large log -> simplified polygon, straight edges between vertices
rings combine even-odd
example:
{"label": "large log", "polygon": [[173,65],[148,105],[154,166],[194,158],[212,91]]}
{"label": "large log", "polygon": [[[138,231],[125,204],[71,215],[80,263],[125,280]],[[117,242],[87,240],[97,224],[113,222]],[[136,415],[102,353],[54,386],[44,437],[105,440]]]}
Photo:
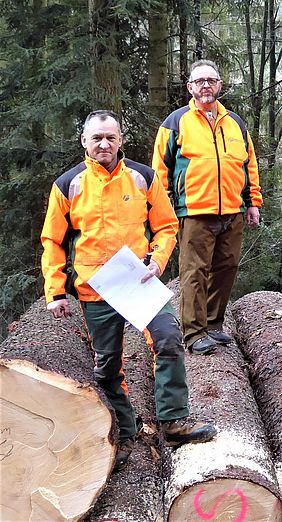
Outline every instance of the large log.
{"label": "large log", "polygon": [[106,398],[93,380],[93,358],[83,326],[82,317],[76,302],[71,300],[72,317],[70,321],[66,319],[55,320],[46,310],[45,299],[39,299],[19,321],[17,328],[2,344],[0,350],[1,394],[2,398],[1,429],[1,477],[6,479],[2,481],[1,502],[1,522],[59,522],[80,520],[95,502],[103,489],[114,465],[117,437],[114,413]]}
{"label": "large log", "polygon": [[[214,422],[218,431],[217,437],[208,443],[195,445],[185,445],[176,450],[166,450],[163,460],[165,483],[165,520],[172,522],[197,522],[204,520],[223,522],[233,521],[242,522],[276,522],[282,520],[282,510],[278,486],[272,460],[261,419],[248,377],[247,364],[234,340],[228,347],[220,346],[213,355],[200,356],[187,353],[186,364],[189,381],[191,412],[196,418]],[[179,285],[177,280],[168,285],[175,293],[174,302],[178,307]],[[225,330],[231,332],[230,318]]]}
{"label": "large log", "polygon": [[248,362],[251,381],[259,408],[266,430],[274,460],[279,484],[282,492],[282,294],[278,292],[271,292],[261,291],[249,294],[236,301],[232,307],[232,312],[235,319],[235,325],[234,334]]}

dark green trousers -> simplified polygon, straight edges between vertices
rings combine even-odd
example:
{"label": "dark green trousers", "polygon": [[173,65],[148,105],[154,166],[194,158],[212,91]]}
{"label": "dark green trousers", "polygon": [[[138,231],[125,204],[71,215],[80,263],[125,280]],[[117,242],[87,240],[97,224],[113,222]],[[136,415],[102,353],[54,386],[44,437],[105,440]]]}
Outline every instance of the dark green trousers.
{"label": "dark green trousers", "polygon": [[223,216],[211,215],[180,218],[179,237],[179,269],[181,292],[180,300],[182,325],[185,343],[190,346],[198,339],[205,335],[208,328],[221,328],[226,308],[236,276],[240,258],[243,230],[243,215],[239,214]]}
{"label": "dark green trousers", "polygon": [[[128,396],[123,367],[123,337],[125,320],[105,301],[99,302],[81,302],[82,309],[93,344],[95,355],[95,378],[97,382],[103,389],[114,409],[116,414],[120,431],[120,440],[135,436],[136,432],[136,423],[134,411]],[[180,328],[172,307],[169,302],[157,315],[147,327],[153,343],[153,349],[155,356],[155,394],[157,419],[165,421],[184,417],[188,415],[188,391],[184,361],[184,350]]]}

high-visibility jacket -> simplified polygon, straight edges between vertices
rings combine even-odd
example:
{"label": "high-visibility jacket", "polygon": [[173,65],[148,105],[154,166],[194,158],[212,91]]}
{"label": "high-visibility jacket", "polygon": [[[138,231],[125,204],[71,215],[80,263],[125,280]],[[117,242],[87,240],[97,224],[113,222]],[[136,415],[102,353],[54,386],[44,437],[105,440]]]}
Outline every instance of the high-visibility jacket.
{"label": "high-visibility jacket", "polygon": [[153,252],[152,258],[163,271],[176,243],[176,236],[178,228],[178,221],[163,186],[158,177],[151,168],[127,159],[121,159],[111,174],[96,161],[87,156],[85,160],[59,177],[53,185],[50,195],[48,208],[41,236],[44,251],[42,257],[42,268],[45,281],[45,292],[47,303],[66,297],[67,264],[70,239],[72,246],[71,251],[73,284],[80,300],[85,301],[95,301],[102,299],[88,284],[87,280],[123,246],[127,245],[141,260],[149,250]]}
{"label": "high-visibility jacket", "polygon": [[153,159],[153,167],[158,173],[164,185],[174,202],[174,208],[178,217],[208,214],[215,214],[219,215],[244,212],[245,207],[254,206],[261,207],[262,199],[259,183],[257,163],[252,141],[241,119],[231,111],[227,111],[221,103],[217,102],[218,115],[214,127],[203,110],[198,109],[192,99],[188,105],[175,111],[168,116],[159,129],[155,143]]}

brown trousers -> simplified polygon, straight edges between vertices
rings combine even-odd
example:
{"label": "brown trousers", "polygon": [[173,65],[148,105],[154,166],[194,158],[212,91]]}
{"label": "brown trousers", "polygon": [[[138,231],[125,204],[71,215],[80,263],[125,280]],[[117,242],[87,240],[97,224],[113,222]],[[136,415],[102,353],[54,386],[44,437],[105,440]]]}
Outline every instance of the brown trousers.
{"label": "brown trousers", "polygon": [[189,347],[198,339],[205,335],[208,328],[221,328],[224,318],[225,311],[237,273],[240,256],[243,232],[243,215],[241,213],[225,216],[208,215],[179,218],[179,269],[181,293],[180,307],[182,324],[185,343]]}

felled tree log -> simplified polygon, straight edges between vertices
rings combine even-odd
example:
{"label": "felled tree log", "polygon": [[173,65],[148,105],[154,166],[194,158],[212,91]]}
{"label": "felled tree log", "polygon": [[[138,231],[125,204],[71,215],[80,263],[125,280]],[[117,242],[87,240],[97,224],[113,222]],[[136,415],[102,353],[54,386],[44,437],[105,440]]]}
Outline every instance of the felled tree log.
{"label": "felled tree log", "polygon": [[40,298],[19,321],[16,331],[2,343],[0,350],[1,392],[2,397],[1,430],[1,475],[2,479],[1,510],[1,521],[50,522],[78,521],[88,511],[102,491],[113,467],[116,450],[116,439],[115,416],[106,398],[93,381],[93,357],[85,335],[81,314],[77,302],[71,301],[72,319],[55,320],[46,309],[45,300]]}
{"label": "felled tree log", "polygon": [[[218,433],[215,439],[207,443],[194,445],[185,445],[176,450],[166,450],[163,460],[165,483],[165,520],[172,522],[197,522],[204,520],[223,522],[231,521],[244,522],[276,522],[281,520],[282,510],[278,486],[271,456],[262,423],[249,381],[247,367],[240,350],[234,341],[228,347],[220,346],[213,355],[201,356],[187,353],[186,360],[190,392],[191,413],[195,418],[213,422],[217,426]],[[174,303],[178,305],[179,286],[177,280],[168,285],[175,292]],[[230,317],[225,329],[230,332]]]}
{"label": "felled tree log", "polygon": [[271,292],[261,291],[249,294],[236,301],[232,307],[232,312],[235,319],[235,336],[248,362],[252,386],[266,430],[274,460],[279,484],[282,492],[282,294],[278,292]]}

